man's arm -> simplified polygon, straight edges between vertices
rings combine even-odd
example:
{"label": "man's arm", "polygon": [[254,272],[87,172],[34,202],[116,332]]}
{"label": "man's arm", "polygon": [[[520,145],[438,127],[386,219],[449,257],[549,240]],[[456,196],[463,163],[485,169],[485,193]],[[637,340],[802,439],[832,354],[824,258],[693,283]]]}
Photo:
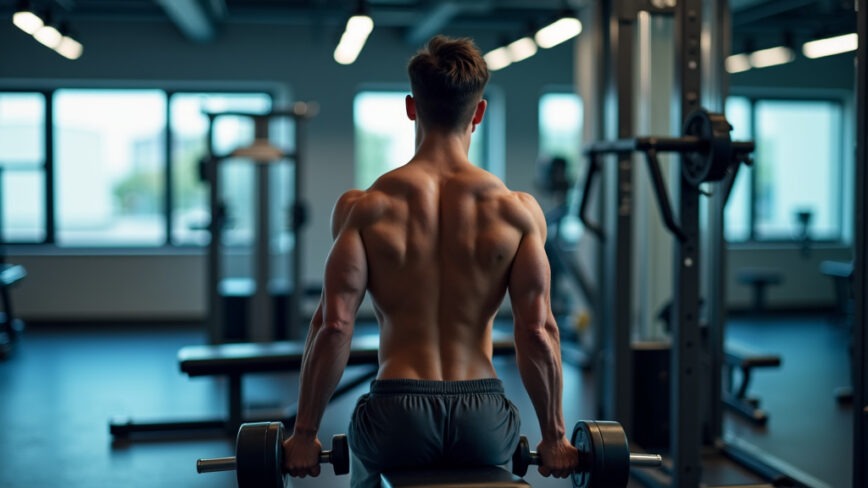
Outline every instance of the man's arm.
{"label": "man's arm", "polygon": [[293,434],[285,443],[285,461],[288,472],[294,476],[319,475],[318,456],[321,446],[316,437],[324,411],[340,379],[347,364],[356,312],[364,296],[367,282],[367,261],[355,210],[354,200],[346,195],[338,201],[333,216],[333,232],[335,240],[326,263],[322,299],[310,324],[300,375],[298,411]]}
{"label": "man's arm", "polygon": [[562,370],[558,329],[550,305],[550,270],[544,247],[546,236],[545,218],[537,203],[530,197],[524,197],[524,203],[532,218],[532,223],[520,242],[509,277],[509,290],[514,319],[516,358],[521,377],[536,411],[542,435],[542,441],[538,447],[542,462],[540,469],[541,474],[567,477],[578,462],[577,453],[566,440],[562,404]]}

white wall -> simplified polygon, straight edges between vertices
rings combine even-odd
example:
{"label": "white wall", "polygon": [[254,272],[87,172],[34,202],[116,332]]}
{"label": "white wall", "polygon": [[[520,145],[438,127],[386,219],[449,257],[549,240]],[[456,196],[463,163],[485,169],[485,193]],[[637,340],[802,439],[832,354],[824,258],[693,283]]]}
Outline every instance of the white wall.
{"label": "white wall", "polygon": [[[111,85],[184,87],[275,86],[295,99],[318,101],[321,113],[308,125],[308,169],[304,186],[312,220],[304,235],[305,275],[308,281],[318,281],[330,242],[328,221],[334,199],[354,184],[352,98],[363,85],[394,84],[406,87],[405,63],[417,48],[406,44],[397,32],[376,28],[357,63],[346,68],[335,63],[331,56],[339,32],[336,26],[319,26],[314,29],[280,25],[226,25],[216,43],[201,45],[186,42],[170,23],[136,21],[107,23],[79,22],[76,26],[85,47],[85,54],[79,61],[68,62],[19,31],[6,18],[0,21],[0,87],[32,88],[64,85],[93,86]],[[30,276],[13,294],[19,313],[27,319],[86,320],[92,318],[120,319],[201,318],[204,313],[204,260],[200,253],[155,251],[105,254],[22,248],[12,250],[12,261],[26,265]],[[533,191],[534,162],[537,158],[537,98],[548,85],[573,85],[572,45],[566,44],[547,51],[493,75],[491,83],[503,96],[505,121],[505,167],[507,184],[519,190]],[[494,32],[443,32],[474,37],[484,50],[494,47]]]}

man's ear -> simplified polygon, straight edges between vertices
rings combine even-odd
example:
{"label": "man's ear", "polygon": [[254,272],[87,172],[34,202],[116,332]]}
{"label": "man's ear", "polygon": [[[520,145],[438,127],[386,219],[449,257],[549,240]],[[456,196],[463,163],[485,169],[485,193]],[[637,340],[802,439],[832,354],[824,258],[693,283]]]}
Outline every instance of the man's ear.
{"label": "man's ear", "polygon": [[487,100],[483,99],[478,102],[472,119],[472,123],[474,126],[480,124],[483,119],[487,106]]}
{"label": "man's ear", "polygon": [[407,95],[405,99],[405,105],[406,113],[408,117],[411,121],[415,121],[417,116],[416,111],[416,107],[414,98],[410,95]]}

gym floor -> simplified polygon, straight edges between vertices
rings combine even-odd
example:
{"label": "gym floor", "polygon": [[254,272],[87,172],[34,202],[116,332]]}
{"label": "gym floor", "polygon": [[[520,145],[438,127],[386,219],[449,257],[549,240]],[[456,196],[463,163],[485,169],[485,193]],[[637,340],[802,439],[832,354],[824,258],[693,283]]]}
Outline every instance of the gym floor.
{"label": "gym floor", "polygon": [[[114,445],[108,431],[108,419],[121,414],[140,421],[221,416],[226,385],[214,378],[191,379],[179,373],[175,358],[180,346],[204,343],[204,333],[196,328],[172,326],[39,326],[31,326],[11,359],[0,363],[0,457],[0,487],[141,487],[170,486],[233,487],[233,473],[195,474],[196,458],[233,455],[233,440],[217,437],[147,440]],[[782,368],[756,372],[751,393],[759,396],[771,419],[765,429],[754,428],[727,414],[726,429],[802,471],[820,487],[847,488],[850,484],[851,409],[837,404],[832,391],[848,382],[847,330],[821,317],[791,318],[748,318],[731,320],[728,336],[756,349],[782,355]],[[290,402],[298,385],[296,375],[251,375],[245,382],[245,398],[251,408],[278,410]],[[570,431],[576,419],[593,418],[594,406],[592,378],[571,366],[565,365],[565,413]],[[511,358],[497,359],[497,367],[510,396],[524,414],[524,431],[534,444],[539,436],[533,411]],[[325,445],[333,434],[344,432],[352,405],[365,386],[329,406],[320,433]],[[335,478],[327,467],[318,479],[294,480],[293,487],[348,487],[348,477]],[[526,479],[535,487],[566,487],[570,482],[540,478],[533,469]],[[729,476],[726,470],[708,466],[709,482],[717,483]]]}

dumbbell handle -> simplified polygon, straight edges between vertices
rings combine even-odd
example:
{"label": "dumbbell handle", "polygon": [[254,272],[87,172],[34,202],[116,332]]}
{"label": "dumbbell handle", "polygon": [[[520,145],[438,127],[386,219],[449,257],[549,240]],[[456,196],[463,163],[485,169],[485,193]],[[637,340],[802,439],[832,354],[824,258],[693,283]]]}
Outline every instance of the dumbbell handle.
{"label": "dumbbell handle", "polygon": [[[658,454],[630,453],[629,457],[629,461],[632,466],[643,467],[656,467],[662,465],[662,456]],[[530,451],[530,460],[529,464],[538,465],[540,464],[539,454],[535,451]]]}
{"label": "dumbbell handle", "polygon": [[659,454],[630,453],[629,459],[632,466],[645,467],[657,467],[662,465],[662,456]]}
{"label": "dumbbell handle", "polygon": [[[236,457],[232,456],[233,457],[209,458],[197,460],[196,468],[198,473],[204,473],[236,470]],[[331,463],[331,451],[321,451],[319,455],[319,463]]]}

